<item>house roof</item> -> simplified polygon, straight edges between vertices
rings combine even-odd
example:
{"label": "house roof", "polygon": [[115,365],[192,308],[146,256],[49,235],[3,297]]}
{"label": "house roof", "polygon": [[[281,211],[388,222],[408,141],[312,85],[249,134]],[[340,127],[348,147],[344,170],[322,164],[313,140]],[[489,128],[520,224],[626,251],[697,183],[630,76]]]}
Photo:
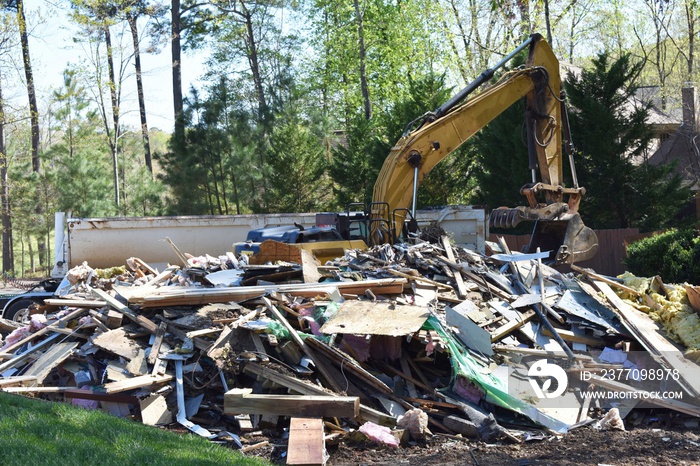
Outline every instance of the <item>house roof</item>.
{"label": "house roof", "polygon": [[647,162],[652,165],[657,166],[677,162],[674,172],[680,175],[686,185],[693,190],[700,190],[700,136],[697,132],[688,130],[682,127],[664,141],[656,152],[650,156]]}

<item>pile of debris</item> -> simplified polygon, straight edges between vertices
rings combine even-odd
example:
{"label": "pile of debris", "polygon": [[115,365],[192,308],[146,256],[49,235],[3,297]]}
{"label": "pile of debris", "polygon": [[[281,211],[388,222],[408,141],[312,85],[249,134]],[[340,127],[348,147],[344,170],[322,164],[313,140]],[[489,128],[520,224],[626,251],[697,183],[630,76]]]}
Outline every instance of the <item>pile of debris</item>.
{"label": "pile of debris", "polygon": [[288,244],[266,241],[255,256],[192,257],[177,251],[184,265],[159,271],[135,257],[110,270],[92,270],[87,263],[72,270],[54,298],[34,310],[27,325],[4,321],[0,327],[5,342],[0,351],[0,390],[68,401],[86,408],[99,408],[152,425],[182,426],[199,435],[225,442],[245,452],[270,446],[263,434],[286,439],[285,464],[324,464],[329,446],[362,438],[394,447],[439,435],[475,438],[485,441],[521,442],[531,432],[564,433],[584,424],[624,430],[624,418],[637,404],[646,403],[690,416],[699,416],[700,371],[647,315],[635,309],[612,288],[641,303],[646,294],[611,279],[573,266],[575,273],[564,274],[542,263],[549,253],[511,254],[503,241],[489,257],[452,245],[445,235],[434,242],[388,245],[366,251],[347,250],[344,256],[321,266],[311,255]]}

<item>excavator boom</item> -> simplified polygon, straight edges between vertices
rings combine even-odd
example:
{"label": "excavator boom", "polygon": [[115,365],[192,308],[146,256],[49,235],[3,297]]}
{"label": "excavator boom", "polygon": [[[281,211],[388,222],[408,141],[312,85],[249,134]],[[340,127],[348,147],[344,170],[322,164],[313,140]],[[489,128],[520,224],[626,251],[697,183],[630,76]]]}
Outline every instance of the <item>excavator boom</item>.
{"label": "excavator boom", "polygon": [[[408,128],[392,149],[384,163],[374,187],[371,210],[372,230],[374,238],[383,238],[400,230],[408,211],[415,211],[416,191],[427,174],[438,164],[486,125],[520,99],[526,98],[525,120],[528,131],[529,167],[533,174],[533,183],[525,186],[521,191],[527,199],[529,206],[512,209],[497,209],[492,212],[492,222],[497,226],[513,227],[522,220],[537,221],[530,248],[534,251],[538,247],[552,251],[552,259],[559,263],[571,263],[591,258],[597,250],[597,239],[592,231],[583,225],[578,212],[578,206],[585,189],[578,186],[573,171],[574,187],[568,188],[563,187],[562,124],[565,112],[561,90],[559,63],[546,41],[537,33],[493,68],[486,70],[472,83],[440,108],[419,120],[415,128]],[[469,95],[493,76],[496,69],[525,47],[530,47],[525,67],[505,73],[498,82],[468,99]],[[535,172],[539,172],[539,182],[535,182]],[[394,210],[393,217],[388,211],[390,205]]]}

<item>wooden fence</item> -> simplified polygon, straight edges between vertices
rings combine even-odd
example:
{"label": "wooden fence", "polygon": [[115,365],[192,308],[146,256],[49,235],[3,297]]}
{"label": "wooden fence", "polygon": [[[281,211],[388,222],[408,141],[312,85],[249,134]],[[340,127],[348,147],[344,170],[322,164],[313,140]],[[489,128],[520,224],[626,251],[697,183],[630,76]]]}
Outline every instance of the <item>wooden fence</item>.
{"label": "wooden fence", "polygon": [[[589,268],[602,275],[616,276],[626,271],[626,268],[623,262],[626,256],[626,245],[633,240],[637,240],[647,235],[640,235],[638,228],[625,229],[595,230],[599,244],[598,252],[592,259],[576,264],[581,267]],[[489,234],[489,240],[497,243],[499,237],[503,237],[511,251],[520,251],[529,244],[530,239],[530,235],[511,235]],[[568,266],[556,267],[563,272],[571,271]]]}

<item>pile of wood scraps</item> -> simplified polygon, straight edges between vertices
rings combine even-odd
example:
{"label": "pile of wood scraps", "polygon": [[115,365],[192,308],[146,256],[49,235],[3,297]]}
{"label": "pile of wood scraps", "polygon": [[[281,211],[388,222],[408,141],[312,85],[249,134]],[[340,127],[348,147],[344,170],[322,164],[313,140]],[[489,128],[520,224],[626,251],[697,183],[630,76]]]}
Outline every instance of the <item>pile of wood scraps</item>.
{"label": "pile of wood scraps", "polygon": [[623,420],[632,409],[665,409],[683,416],[700,417],[698,368],[652,319],[621,299],[615,291],[633,292],[618,281],[580,268],[565,274],[545,265],[549,253],[511,254],[502,243],[499,253],[486,256],[451,245],[448,237],[435,241],[377,247],[367,251],[347,250],[344,256],[323,265],[295,246],[266,241],[257,256],[190,257],[182,253],[183,265],[157,271],[137,258],[129,258],[108,277],[84,265],[72,274],[73,280],[34,312],[29,322],[0,321],[0,390],[103,410],[147,424],[188,430],[251,454],[286,455],[286,464],[322,464],[341,441],[351,446],[359,437],[394,448],[439,434],[497,442],[522,442],[532,431],[575,435],[575,428],[595,422],[613,407]]}

